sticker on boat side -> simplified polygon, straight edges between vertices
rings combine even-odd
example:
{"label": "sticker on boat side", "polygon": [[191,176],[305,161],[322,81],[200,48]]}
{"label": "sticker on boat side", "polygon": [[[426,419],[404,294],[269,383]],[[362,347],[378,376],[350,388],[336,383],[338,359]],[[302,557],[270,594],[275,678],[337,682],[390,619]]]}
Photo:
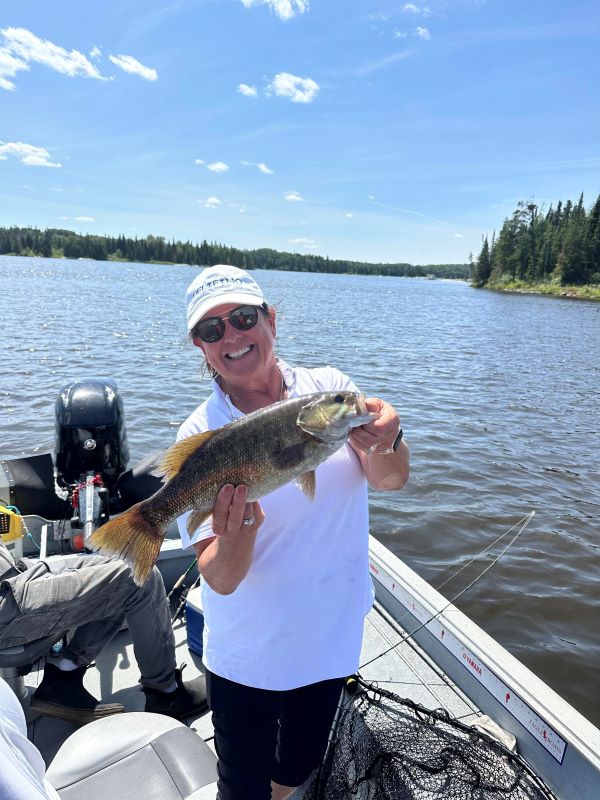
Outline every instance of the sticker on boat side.
{"label": "sticker on boat side", "polygon": [[380,566],[370,561],[370,569],[391,594],[433,634],[449,653],[459,661],[491,695],[506,708],[512,716],[520,722],[561,765],[567,744],[564,740],[488,667],[482,662],[452,634],[446,628],[438,619],[430,620],[430,614]]}

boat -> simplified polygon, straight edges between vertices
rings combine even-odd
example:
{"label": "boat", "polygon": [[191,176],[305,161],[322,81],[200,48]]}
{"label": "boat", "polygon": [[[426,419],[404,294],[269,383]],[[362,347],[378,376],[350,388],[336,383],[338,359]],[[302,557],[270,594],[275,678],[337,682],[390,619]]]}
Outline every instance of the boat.
{"label": "boat", "polygon": [[[513,758],[544,787],[539,794],[487,794],[479,781],[478,792],[464,797],[531,797],[564,800],[597,800],[600,796],[600,730],[381,543],[370,536],[369,564],[376,595],[375,606],[366,618],[361,667],[357,676],[349,676],[344,703],[352,705],[354,692],[376,704],[390,693],[411,709],[421,725],[452,724],[455,729],[499,748],[503,759]],[[86,687],[106,702],[123,702],[127,712],[77,728],[64,721],[32,716],[27,700],[41,679],[43,660],[34,663],[27,675],[19,674],[19,654],[0,650],[0,672],[22,701],[28,724],[28,735],[49,765],[48,776],[63,800],[117,797],[205,800],[215,797],[216,776],[209,714],[182,723],[141,713],[144,705],[128,632],[125,627],[102,653],[86,675]],[[123,406],[115,382],[93,377],[62,386],[55,405],[56,438],[54,452],[0,461],[0,519],[5,539],[17,557],[62,558],[64,553],[85,550],[89,535],[101,522],[153,493],[161,483],[152,473],[156,452],[130,468]],[[193,557],[181,548],[176,525],[170,526],[157,564],[181,614],[174,621],[178,655],[189,662],[190,678],[202,672],[201,649],[197,644],[203,616],[197,602],[198,575]],[[175,749],[177,779],[156,776],[170,759],[145,760],[158,739],[171,755]],[[446,796],[442,785],[437,794],[414,790],[401,795],[419,800]],[[376,798],[366,783],[342,797]],[[335,796],[316,793],[314,779],[293,798]],[[131,769],[125,778],[119,772],[127,763]],[[163,787],[153,794],[146,782]],[[114,792],[116,774],[121,794]]]}

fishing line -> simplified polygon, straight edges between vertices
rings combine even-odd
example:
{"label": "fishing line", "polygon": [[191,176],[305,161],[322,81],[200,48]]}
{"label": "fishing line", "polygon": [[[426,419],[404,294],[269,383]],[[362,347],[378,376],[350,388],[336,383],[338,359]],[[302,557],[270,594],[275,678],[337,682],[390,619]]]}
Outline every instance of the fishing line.
{"label": "fishing line", "polygon": [[[528,514],[475,556],[439,585],[438,589],[445,585],[463,570],[509,534],[518,526],[520,527],[516,534],[501,552],[492,560],[488,566],[463,589],[455,595],[438,611],[412,631],[406,634],[397,642],[370,660],[360,665],[359,670],[368,666],[398,647],[428,625],[458,600],[493,568],[504,554],[510,549],[521,535],[535,514],[534,510]],[[407,612],[398,619],[398,623],[409,613]]]}
{"label": "fishing line", "polygon": [[[525,528],[529,523],[535,514],[535,510],[531,512],[515,524],[467,562],[440,584],[434,588],[438,591],[464,570],[492,548],[514,530],[519,525],[522,523],[523,525],[518,535],[520,535]],[[497,560],[507,551],[503,551],[496,560]],[[481,577],[485,574],[484,570],[479,577]],[[490,567],[494,565],[491,563]]]}

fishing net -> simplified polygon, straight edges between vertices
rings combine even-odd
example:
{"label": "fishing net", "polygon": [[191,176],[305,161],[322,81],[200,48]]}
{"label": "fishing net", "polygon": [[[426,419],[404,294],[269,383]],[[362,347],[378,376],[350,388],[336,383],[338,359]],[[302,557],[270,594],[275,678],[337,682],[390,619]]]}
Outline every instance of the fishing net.
{"label": "fishing net", "polygon": [[520,756],[512,752],[491,737],[450,717],[444,710],[430,710],[385,690],[374,687],[359,679],[357,693],[344,701],[324,763],[303,796],[304,800],[439,800],[556,800],[555,796]]}

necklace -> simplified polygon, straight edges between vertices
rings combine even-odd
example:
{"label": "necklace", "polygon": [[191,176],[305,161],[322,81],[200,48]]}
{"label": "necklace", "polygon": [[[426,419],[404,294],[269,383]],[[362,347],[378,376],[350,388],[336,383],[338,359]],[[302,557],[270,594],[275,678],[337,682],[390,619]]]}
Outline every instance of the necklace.
{"label": "necklace", "polygon": [[[231,400],[235,402],[236,398],[232,392],[231,394],[224,393],[224,396],[226,404],[226,411],[231,421],[236,420],[235,410]],[[287,387],[281,370],[278,368],[281,380],[278,402],[284,399],[287,391]],[[241,412],[244,414],[249,412]]]}

